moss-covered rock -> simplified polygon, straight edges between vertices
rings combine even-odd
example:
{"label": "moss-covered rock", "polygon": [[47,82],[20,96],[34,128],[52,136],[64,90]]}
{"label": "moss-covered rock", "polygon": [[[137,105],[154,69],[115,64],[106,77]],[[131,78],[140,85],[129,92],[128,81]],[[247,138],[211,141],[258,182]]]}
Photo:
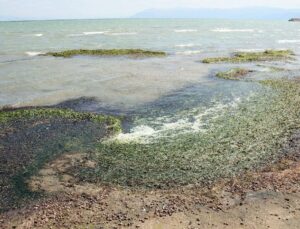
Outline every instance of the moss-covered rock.
{"label": "moss-covered rock", "polygon": [[233,54],[233,56],[229,57],[216,57],[203,59],[202,62],[207,64],[212,63],[241,63],[246,62],[267,61],[286,60],[293,59],[293,58],[294,53],[290,50],[267,50],[263,52],[238,52]]}
{"label": "moss-covered rock", "polygon": [[232,80],[238,80],[244,77],[248,74],[254,71],[246,69],[240,68],[234,68],[227,71],[221,72],[219,72],[215,75],[219,78],[220,78]]}
{"label": "moss-covered rock", "polygon": [[58,57],[62,57],[66,58],[75,56],[79,55],[98,56],[123,56],[144,57],[162,57],[167,55],[165,52],[161,51],[153,51],[138,49],[98,49],[94,50],[82,49],[76,49],[72,50],[68,50],[59,52],[49,52],[45,54],[42,54],[42,55]]}

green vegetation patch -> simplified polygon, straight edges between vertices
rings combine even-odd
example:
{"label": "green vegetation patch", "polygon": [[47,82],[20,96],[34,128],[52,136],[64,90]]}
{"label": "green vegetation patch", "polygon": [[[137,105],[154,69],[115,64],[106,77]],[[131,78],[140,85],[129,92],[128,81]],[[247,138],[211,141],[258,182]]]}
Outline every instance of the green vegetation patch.
{"label": "green vegetation patch", "polygon": [[265,50],[267,51],[259,52],[238,52],[233,54],[233,56],[229,57],[221,57],[207,58],[202,60],[203,63],[232,63],[254,62],[259,61],[267,61],[286,60],[293,59],[293,57],[294,53],[290,50]]}
{"label": "green vegetation patch", "polygon": [[109,116],[86,113],[82,113],[67,109],[47,108],[23,108],[15,110],[4,110],[0,111],[0,162],[1,166],[0,171],[0,212],[16,207],[23,203],[28,199],[29,201],[37,195],[33,193],[27,188],[27,179],[36,174],[46,163],[55,159],[59,156],[65,153],[85,153],[94,149],[95,145],[100,139],[108,137],[117,133],[121,130],[121,121],[117,118]]}
{"label": "green vegetation patch", "polygon": [[300,84],[280,79],[279,81],[263,81],[262,84],[266,86],[264,91],[241,103],[236,109],[230,108],[224,111],[224,114],[210,121],[205,131],[194,133],[185,133],[180,135],[164,137],[149,143],[133,142],[123,142],[116,140],[100,142],[95,153],[90,155],[90,160],[94,160],[97,164],[95,168],[77,168],[70,172],[83,181],[110,183],[134,187],[165,188],[190,184],[208,184],[222,178],[231,177],[249,170],[264,166],[278,157],[283,143],[286,142],[292,132],[300,127]]}
{"label": "green vegetation patch", "polygon": [[123,56],[144,57],[162,57],[168,55],[164,52],[160,51],[154,51],[138,49],[100,49],[94,50],[80,49],[77,49],[73,50],[69,50],[58,52],[49,52],[42,55],[58,57],[62,57],[66,58],[75,56],[79,55],[100,56]]}
{"label": "green vegetation patch", "polygon": [[238,80],[244,77],[248,74],[254,71],[246,69],[240,68],[234,68],[227,71],[221,72],[219,72],[215,75],[219,78],[220,78],[232,80]]}
{"label": "green vegetation patch", "polygon": [[9,122],[18,120],[23,119],[43,119],[56,118],[76,120],[80,120],[91,121],[99,123],[104,123],[108,124],[111,129],[115,132],[121,131],[121,123],[119,119],[115,117],[111,116],[95,114],[91,113],[76,112],[70,109],[46,108],[31,108],[27,109],[19,109],[8,111],[4,110],[0,111],[0,124],[4,124]]}

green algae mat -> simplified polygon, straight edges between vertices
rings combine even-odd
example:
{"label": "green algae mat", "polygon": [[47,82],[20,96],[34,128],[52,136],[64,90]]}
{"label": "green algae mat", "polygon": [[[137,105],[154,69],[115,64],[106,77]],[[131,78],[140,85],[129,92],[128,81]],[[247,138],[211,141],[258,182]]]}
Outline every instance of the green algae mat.
{"label": "green algae mat", "polygon": [[62,57],[66,58],[80,55],[93,56],[123,56],[144,57],[162,57],[168,55],[164,52],[160,51],[154,51],[138,49],[97,49],[93,50],[83,49],[75,49],[73,50],[69,50],[58,52],[49,52],[45,54],[42,54],[42,56],[47,56]]}
{"label": "green algae mat", "polygon": [[214,63],[244,63],[248,62],[269,61],[288,60],[292,60],[294,55],[295,55],[293,51],[289,50],[266,50],[262,52],[237,52],[232,55],[233,56],[227,57],[218,57],[206,58],[202,60],[202,62],[207,64]]}
{"label": "green algae mat", "polygon": [[260,167],[276,160],[281,154],[280,150],[291,134],[300,127],[300,86],[299,81],[287,80],[267,80],[259,82],[264,86],[264,90],[242,102],[235,108],[225,109],[223,113],[210,121],[203,131],[177,134],[155,139],[149,142],[129,141],[121,141],[111,137],[121,131],[121,123],[119,119],[113,117],[86,113],[80,113],[69,110],[46,108],[39,108],[0,111],[0,155],[1,169],[1,198],[0,205],[2,210],[10,208],[20,203],[28,197],[37,195],[28,189],[26,181],[40,170],[46,163],[54,160],[62,154],[75,152],[85,154],[94,166],[76,165],[63,172],[77,178],[75,182],[88,182],[100,184],[118,185],[135,188],[158,188],[165,189],[192,184],[197,185],[206,185],[223,178],[229,178]]}
{"label": "green algae mat", "polygon": [[94,148],[94,144],[102,138],[116,134],[120,129],[120,120],[110,116],[98,115],[87,113],[81,113],[66,109],[44,108],[25,108],[27,109],[9,110],[4,110],[0,111],[0,162],[1,166],[0,173],[0,212],[13,207],[24,200],[36,196],[27,189],[26,180],[39,171],[46,163],[67,152],[86,152]]}

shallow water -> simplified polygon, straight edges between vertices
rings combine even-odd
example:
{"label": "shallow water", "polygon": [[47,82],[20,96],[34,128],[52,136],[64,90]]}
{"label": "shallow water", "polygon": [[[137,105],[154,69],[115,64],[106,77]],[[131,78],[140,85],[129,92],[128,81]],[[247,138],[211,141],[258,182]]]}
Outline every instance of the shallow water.
{"label": "shallow water", "polygon": [[[121,20],[79,20],[57,21],[7,22],[0,22],[0,106],[50,105],[73,99],[84,97],[94,97],[93,103],[82,103],[78,109],[83,110],[126,115],[125,129],[129,134],[119,136],[124,139],[146,135],[153,135],[172,129],[194,131],[200,131],[206,120],[221,112],[222,108],[234,105],[259,91],[261,87],[255,83],[226,81],[214,78],[214,73],[219,70],[224,70],[236,65],[206,65],[199,62],[203,57],[226,55],[236,51],[256,51],[268,49],[291,49],[299,54],[300,27],[298,23],[292,23],[281,21],[241,21],[219,20],[147,20],[123,19]],[[37,56],[41,53],[77,48],[102,49],[117,48],[137,48],[166,51],[170,56],[163,58],[155,58],[135,59],[123,57],[110,58],[94,57],[76,57],[67,59]],[[265,63],[265,67],[254,64],[245,64],[241,65],[258,70],[249,78],[260,78],[298,75],[298,60],[282,63]],[[267,66],[287,67],[290,71],[272,72]]]}

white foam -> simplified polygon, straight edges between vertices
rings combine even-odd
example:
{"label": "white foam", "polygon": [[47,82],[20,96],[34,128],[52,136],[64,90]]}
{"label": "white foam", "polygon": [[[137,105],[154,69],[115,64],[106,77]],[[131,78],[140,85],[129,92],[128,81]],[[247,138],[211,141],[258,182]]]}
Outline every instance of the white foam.
{"label": "white foam", "polygon": [[72,37],[84,36],[84,34],[70,34],[67,36]]}
{"label": "white foam", "polygon": [[42,34],[34,34],[34,36],[38,37],[42,37],[44,35]]}
{"label": "white foam", "polygon": [[106,35],[117,36],[126,36],[135,35],[138,33],[134,32],[115,32],[111,33],[105,33]]}
{"label": "white foam", "polygon": [[259,49],[254,48],[250,49],[238,49],[235,51],[240,52],[260,52],[265,50],[263,49]]}
{"label": "white foam", "polygon": [[188,47],[192,47],[196,46],[192,43],[188,43],[186,44],[179,44],[174,46],[176,47],[183,48]]}
{"label": "white foam", "polygon": [[210,31],[215,32],[228,33],[233,32],[253,32],[256,30],[252,29],[235,29],[221,28],[217,28]]}
{"label": "white foam", "polygon": [[186,51],[178,52],[175,54],[182,55],[193,55],[197,54],[202,53],[202,50],[188,50]]}
{"label": "white foam", "polygon": [[37,56],[45,53],[41,52],[27,51],[29,52],[25,52],[25,54],[27,54],[29,56]]}
{"label": "white foam", "polygon": [[300,40],[278,40],[277,43],[283,44],[288,43],[300,43]]}
{"label": "white foam", "polygon": [[177,29],[179,30],[174,30],[174,32],[179,33],[185,33],[192,32],[196,32],[199,30],[193,29]]}
{"label": "white foam", "polygon": [[130,132],[131,133],[121,133],[117,135],[114,139],[118,139],[117,140],[126,142],[130,141],[134,141],[139,140],[143,138],[148,137],[155,134],[156,131],[152,128],[148,126],[144,125],[140,125],[142,126],[137,126],[133,128]]}
{"label": "white foam", "polygon": [[[176,118],[176,114],[171,117],[166,116],[164,117],[160,117],[148,124],[139,125],[135,127],[128,133],[121,133],[112,139],[107,140],[117,140],[123,142],[132,142],[147,143],[152,142],[160,138],[166,138],[177,135],[186,133],[201,132],[207,131],[204,126],[208,123],[203,119],[206,117],[213,119],[219,116],[225,109],[230,107],[235,108],[240,102],[240,98],[236,98],[232,103],[226,104],[218,103],[214,106],[204,110],[202,109],[196,108],[192,110],[186,115],[177,117],[177,121],[173,121],[174,117]],[[194,114],[192,122],[189,114]],[[155,128],[150,126],[151,124],[155,124]]]}
{"label": "white foam", "polygon": [[84,35],[99,35],[107,33],[107,31],[93,31],[89,32],[83,32]]}

